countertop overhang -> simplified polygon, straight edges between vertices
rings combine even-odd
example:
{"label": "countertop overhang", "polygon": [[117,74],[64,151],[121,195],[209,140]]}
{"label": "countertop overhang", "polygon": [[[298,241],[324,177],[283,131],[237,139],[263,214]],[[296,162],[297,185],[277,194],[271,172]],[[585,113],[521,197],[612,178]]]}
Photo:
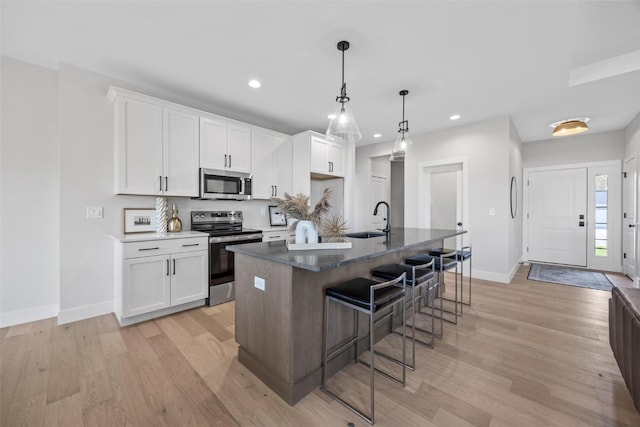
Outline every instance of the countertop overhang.
{"label": "countertop overhang", "polygon": [[228,246],[227,250],[240,254],[316,272],[334,269],[350,264],[412,248],[417,249],[430,243],[466,233],[466,230],[411,228],[392,228],[390,235],[366,239],[348,238],[352,243],[352,249],[330,249],[297,251],[288,249],[285,241],[253,243]]}

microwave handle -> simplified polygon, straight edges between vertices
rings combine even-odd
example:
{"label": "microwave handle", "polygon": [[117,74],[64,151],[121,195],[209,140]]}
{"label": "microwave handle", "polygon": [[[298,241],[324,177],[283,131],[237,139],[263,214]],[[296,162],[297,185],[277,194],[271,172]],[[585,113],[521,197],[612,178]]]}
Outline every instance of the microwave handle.
{"label": "microwave handle", "polygon": [[245,179],[241,179],[240,181],[241,183],[240,194],[245,194],[245,186],[246,182]]}

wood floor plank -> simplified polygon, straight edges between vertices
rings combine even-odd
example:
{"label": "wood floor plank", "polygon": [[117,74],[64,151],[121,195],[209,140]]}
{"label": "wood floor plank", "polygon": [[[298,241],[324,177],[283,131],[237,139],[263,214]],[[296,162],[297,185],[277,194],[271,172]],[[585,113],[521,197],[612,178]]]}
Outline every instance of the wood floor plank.
{"label": "wood floor plank", "polygon": [[[237,361],[238,346],[233,338],[236,305],[232,302],[212,307],[202,307],[120,329],[112,314],[58,326],[55,318],[0,329],[0,426],[115,426],[208,426],[347,426],[364,427],[368,424],[317,388],[291,408]],[[435,349],[416,346],[417,370],[408,372],[405,389],[376,375],[376,427],[416,426],[565,427],[640,426],[640,415],[635,408],[608,343],[608,292],[526,280],[529,266],[523,265],[509,285],[473,279],[473,306],[466,306],[457,326],[444,323],[445,338],[436,340]],[[329,380],[336,391],[352,398],[358,404],[368,407],[368,371],[361,366],[349,365]],[[384,352],[400,352],[397,336],[376,344]],[[613,281],[629,286],[630,280],[618,274]],[[376,364],[385,367],[398,367],[382,360]]]}

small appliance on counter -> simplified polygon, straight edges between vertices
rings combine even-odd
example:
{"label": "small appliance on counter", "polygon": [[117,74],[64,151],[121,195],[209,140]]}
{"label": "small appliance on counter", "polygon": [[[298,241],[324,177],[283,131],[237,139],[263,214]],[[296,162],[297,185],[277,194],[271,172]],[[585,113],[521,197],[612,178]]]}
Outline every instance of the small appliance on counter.
{"label": "small appliance on counter", "polygon": [[261,230],[247,229],[242,228],[243,216],[241,211],[191,211],[191,230],[209,233],[209,299],[208,304],[211,306],[230,301],[235,299],[234,284],[234,253],[224,249],[230,245],[258,242],[262,242],[263,235]]}

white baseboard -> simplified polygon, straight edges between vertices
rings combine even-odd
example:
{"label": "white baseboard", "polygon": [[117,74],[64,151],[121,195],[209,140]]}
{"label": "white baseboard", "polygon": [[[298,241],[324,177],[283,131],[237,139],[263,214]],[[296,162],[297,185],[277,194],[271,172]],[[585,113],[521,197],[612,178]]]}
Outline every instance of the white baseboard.
{"label": "white baseboard", "polygon": [[61,310],[58,315],[58,323],[59,325],[81,320],[106,314],[114,312],[114,301],[112,300],[96,304],[87,305],[67,310]]}
{"label": "white baseboard", "polygon": [[472,275],[472,279],[479,279],[497,282],[502,283],[510,283],[512,277],[512,273],[507,274],[503,274],[492,272],[478,270],[475,268],[473,268]]}
{"label": "white baseboard", "polygon": [[46,305],[22,310],[18,310],[4,313],[0,313],[0,327],[6,327],[54,317],[58,316],[59,308],[58,304]]}

